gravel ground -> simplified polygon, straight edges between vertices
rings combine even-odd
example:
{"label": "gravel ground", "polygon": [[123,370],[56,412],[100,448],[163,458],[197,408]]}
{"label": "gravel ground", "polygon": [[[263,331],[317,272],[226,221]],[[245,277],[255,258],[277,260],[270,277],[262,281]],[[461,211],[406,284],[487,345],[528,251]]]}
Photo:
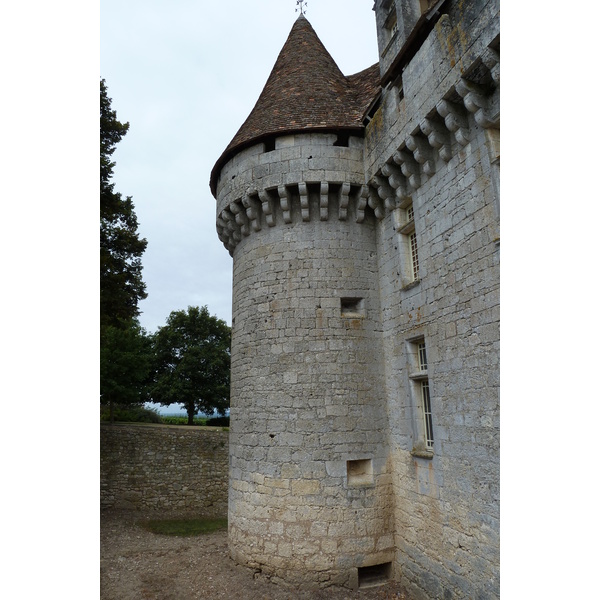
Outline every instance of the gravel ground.
{"label": "gravel ground", "polygon": [[153,534],[139,526],[135,516],[125,513],[111,512],[101,514],[101,564],[100,568],[101,600],[191,600],[195,599],[214,600],[220,599],[237,600],[410,600],[394,582],[370,589],[354,591],[332,587],[318,591],[294,591],[271,583],[266,577],[235,564],[228,556],[226,531],[189,538]]}

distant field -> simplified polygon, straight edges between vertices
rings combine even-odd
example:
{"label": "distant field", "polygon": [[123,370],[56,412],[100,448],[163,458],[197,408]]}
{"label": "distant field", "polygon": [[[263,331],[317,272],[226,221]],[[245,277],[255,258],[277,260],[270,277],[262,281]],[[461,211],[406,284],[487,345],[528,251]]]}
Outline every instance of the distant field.
{"label": "distant field", "polygon": [[[161,417],[161,421],[166,424],[175,425],[187,425],[188,421],[187,416],[173,415],[166,415],[162,414]],[[194,425],[205,425],[208,419],[205,417],[194,417]]]}

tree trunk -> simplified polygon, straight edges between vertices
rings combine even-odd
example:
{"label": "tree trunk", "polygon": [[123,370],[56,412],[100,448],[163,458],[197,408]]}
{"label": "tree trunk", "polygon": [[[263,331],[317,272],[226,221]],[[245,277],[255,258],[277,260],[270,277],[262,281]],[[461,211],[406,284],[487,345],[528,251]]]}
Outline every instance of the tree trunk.
{"label": "tree trunk", "polygon": [[188,421],[187,425],[194,425],[194,417],[195,407],[191,402],[187,407]]}

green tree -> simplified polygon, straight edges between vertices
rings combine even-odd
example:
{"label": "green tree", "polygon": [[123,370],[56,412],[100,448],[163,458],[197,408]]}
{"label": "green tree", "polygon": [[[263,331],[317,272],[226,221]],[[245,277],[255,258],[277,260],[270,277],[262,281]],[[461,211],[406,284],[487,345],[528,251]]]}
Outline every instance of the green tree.
{"label": "green tree", "polygon": [[141,258],[147,246],[147,240],[139,238],[137,218],[131,197],[123,199],[120,193],[114,191],[114,185],[111,181],[115,164],[111,159],[117,145],[129,129],[129,123],[122,123],[117,120],[116,112],[111,107],[111,100],[108,96],[105,80],[100,81],[100,318],[101,332],[108,325],[127,328],[131,319],[139,316],[138,302],[147,297],[143,280]]}
{"label": "green tree", "polygon": [[194,416],[200,411],[207,414],[217,413],[223,415],[229,406],[231,329],[224,321],[210,315],[206,306],[201,308],[189,306],[187,311],[174,311],[169,315],[166,325],[159,328],[154,337],[154,383],[151,390],[152,400],[165,406],[180,403],[184,405],[188,416],[188,425],[192,425]]}
{"label": "green tree", "polygon": [[152,362],[152,339],[134,318],[128,322],[127,328],[122,321],[118,327],[109,324],[104,328],[100,356],[100,383],[101,403],[110,407],[110,421],[114,420],[114,405],[127,406],[143,404],[148,398],[148,388],[150,381]]}

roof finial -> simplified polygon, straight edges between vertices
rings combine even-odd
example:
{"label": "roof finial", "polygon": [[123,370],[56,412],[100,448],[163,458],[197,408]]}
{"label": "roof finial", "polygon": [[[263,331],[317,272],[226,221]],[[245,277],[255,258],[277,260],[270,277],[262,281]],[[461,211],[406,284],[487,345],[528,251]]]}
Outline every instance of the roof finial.
{"label": "roof finial", "polygon": [[303,16],[305,9],[307,5],[307,1],[305,0],[296,0],[296,3],[299,8],[296,8],[295,11],[296,12],[300,11]]}

